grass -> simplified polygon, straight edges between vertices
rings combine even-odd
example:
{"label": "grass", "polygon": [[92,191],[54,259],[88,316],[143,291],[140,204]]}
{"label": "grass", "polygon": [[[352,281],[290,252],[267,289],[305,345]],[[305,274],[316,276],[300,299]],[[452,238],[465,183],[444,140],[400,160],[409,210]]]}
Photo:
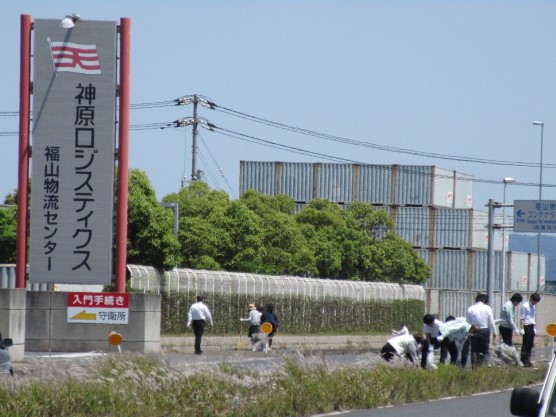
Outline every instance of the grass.
{"label": "grass", "polygon": [[49,368],[37,370],[0,383],[0,414],[16,417],[84,416],[155,417],[187,416],[204,417],[226,416],[235,417],[267,416],[272,417],[303,416],[340,410],[367,408],[426,400],[449,396],[461,396],[474,393],[523,386],[541,382],[546,369],[535,370],[511,367],[482,368],[472,371],[450,366],[441,367],[435,372],[422,370],[402,364],[386,365],[371,354],[361,356],[365,359],[353,365],[331,365],[323,358],[303,358],[295,355],[287,358],[283,365],[276,365],[261,371],[248,371],[228,363],[212,365],[170,364],[145,356],[116,355],[80,363],[50,362]]}

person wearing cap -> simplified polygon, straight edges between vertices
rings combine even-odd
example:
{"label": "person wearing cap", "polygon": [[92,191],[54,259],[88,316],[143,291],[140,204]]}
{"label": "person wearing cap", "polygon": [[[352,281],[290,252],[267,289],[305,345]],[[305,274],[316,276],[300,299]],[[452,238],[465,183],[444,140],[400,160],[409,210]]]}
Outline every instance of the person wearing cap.
{"label": "person wearing cap", "polygon": [[252,337],[254,333],[259,333],[260,330],[259,327],[261,323],[261,314],[256,308],[255,304],[249,304],[248,306],[249,314],[247,318],[241,318],[240,321],[244,321],[249,322],[250,326],[249,325],[248,336],[251,340],[252,344],[254,344],[254,341]]}
{"label": "person wearing cap", "polygon": [[531,294],[528,301],[523,303],[521,308],[520,321],[521,326],[524,331],[521,352],[521,361],[525,367],[532,367],[531,358],[536,331],[536,305],[540,302],[541,298],[539,294],[535,292],[536,293]]}
{"label": "person wearing cap", "polygon": [[213,326],[213,322],[211,314],[207,306],[203,302],[203,297],[199,295],[196,298],[196,303],[192,304],[189,311],[188,317],[188,321],[187,326],[191,327],[192,325],[195,336],[195,349],[194,354],[199,355],[203,353],[201,349],[201,342],[202,336],[204,332],[205,322],[208,320],[211,326]]}

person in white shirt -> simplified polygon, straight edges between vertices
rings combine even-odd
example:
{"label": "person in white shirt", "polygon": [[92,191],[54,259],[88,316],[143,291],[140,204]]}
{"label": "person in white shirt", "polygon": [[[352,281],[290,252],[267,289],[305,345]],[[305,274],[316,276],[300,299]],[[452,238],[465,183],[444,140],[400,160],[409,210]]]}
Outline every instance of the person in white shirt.
{"label": "person in white shirt", "polygon": [[394,356],[405,357],[415,364],[419,364],[419,352],[421,349],[424,338],[420,335],[416,334],[417,335],[403,335],[397,336],[388,340],[381,350],[381,355],[386,362],[390,362]]}
{"label": "person in white shirt", "polygon": [[423,331],[426,336],[426,341],[427,345],[422,349],[428,351],[430,345],[434,349],[440,349],[440,363],[445,364],[449,351],[450,355],[450,363],[456,364],[458,354],[456,345],[448,338],[440,338],[441,334],[440,328],[445,324],[430,314],[426,314],[423,318],[423,324],[424,322]]}
{"label": "person in white shirt", "polygon": [[457,364],[457,360],[461,351],[461,356],[459,364],[463,368],[466,366],[469,352],[469,343],[468,335],[471,325],[467,321],[465,317],[448,316],[445,321],[445,322],[440,328],[441,336],[436,339],[443,341],[447,338],[450,342],[454,351],[450,351],[452,364]]}
{"label": "person in white shirt", "polygon": [[256,308],[255,304],[248,304],[249,314],[247,318],[241,318],[240,321],[244,321],[249,322],[250,326],[249,325],[248,336],[251,340],[252,344],[256,343],[255,342],[252,336],[256,333],[260,333],[261,316],[263,315]]}
{"label": "person in white shirt", "polygon": [[406,325],[405,323],[401,323],[400,326],[401,327],[397,330],[392,330],[392,333],[391,333],[393,336],[408,335],[410,334],[409,330]]}
{"label": "person in white shirt", "polygon": [[520,319],[521,326],[524,331],[521,352],[521,360],[525,367],[532,367],[531,357],[536,331],[535,327],[536,305],[540,302],[541,298],[538,293],[533,293],[527,302],[523,303],[521,310]]}
{"label": "person in white shirt", "polygon": [[518,334],[519,332],[515,320],[515,310],[518,305],[523,301],[523,296],[519,293],[515,293],[502,307],[500,315],[499,330],[502,342],[509,346],[513,345],[512,339],[513,333]]}
{"label": "person in white shirt", "polygon": [[473,368],[484,363],[489,364],[490,360],[490,336],[496,337],[496,330],[492,310],[488,304],[489,300],[487,295],[483,293],[479,293],[475,299],[476,303],[468,308],[466,320],[471,326],[470,334],[471,356],[471,363]]}
{"label": "person in white shirt", "polygon": [[207,306],[203,302],[203,297],[199,295],[196,298],[196,303],[192,304],[189,311],[188,318],[187,326],[191,327],[192,325],[195,336],[195,349],[194,353],[198,355],[202,354],[201,345],[201,341],[205,326],[205,322],[208,320],[211,326],[213,326],[213,322],[211,314]]}

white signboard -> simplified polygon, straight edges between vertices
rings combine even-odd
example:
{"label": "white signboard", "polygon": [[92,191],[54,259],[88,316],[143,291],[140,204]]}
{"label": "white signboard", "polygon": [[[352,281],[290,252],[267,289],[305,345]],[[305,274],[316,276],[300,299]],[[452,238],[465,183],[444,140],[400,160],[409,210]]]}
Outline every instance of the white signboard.
{"label": "white signboard", "polygon": [[556,233],[556,200],[514,200],[514,232],[541,233]]}
{"label": "white signboard", "polygon": [[80,21],[71,29],[61,28],[59,20],[36,19],[34,23],[33,85],[32,178],[30,228],[30,257],[29,282],[81,284],[110,284],[112,275],[112,256],[116,73],[116,51],[117,29],[116,22]]}
{"label": "white signboard", "polygon": [[93,293],[71,292],[68,295],[68,302],[67,317],[68,323],[92,323],[115,324],[128,324],[129,314],[129,294],[125,293]]}

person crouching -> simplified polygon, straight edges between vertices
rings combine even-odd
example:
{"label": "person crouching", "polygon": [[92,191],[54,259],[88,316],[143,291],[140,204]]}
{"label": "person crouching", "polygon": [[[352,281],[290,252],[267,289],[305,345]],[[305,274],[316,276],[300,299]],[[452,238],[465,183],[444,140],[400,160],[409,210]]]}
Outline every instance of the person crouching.
{"label": "person crouching", "polygon": [[[394,356],[404,357],[414,364],[419,364],[419,351],[420,351],[424,340],[423,336],[419,334],[413,335],[402,335],[394,337],[388,340],[381,350],[381,355],[385,361],[390,362]],[[422,353],[426,354],[427,352]]]}

